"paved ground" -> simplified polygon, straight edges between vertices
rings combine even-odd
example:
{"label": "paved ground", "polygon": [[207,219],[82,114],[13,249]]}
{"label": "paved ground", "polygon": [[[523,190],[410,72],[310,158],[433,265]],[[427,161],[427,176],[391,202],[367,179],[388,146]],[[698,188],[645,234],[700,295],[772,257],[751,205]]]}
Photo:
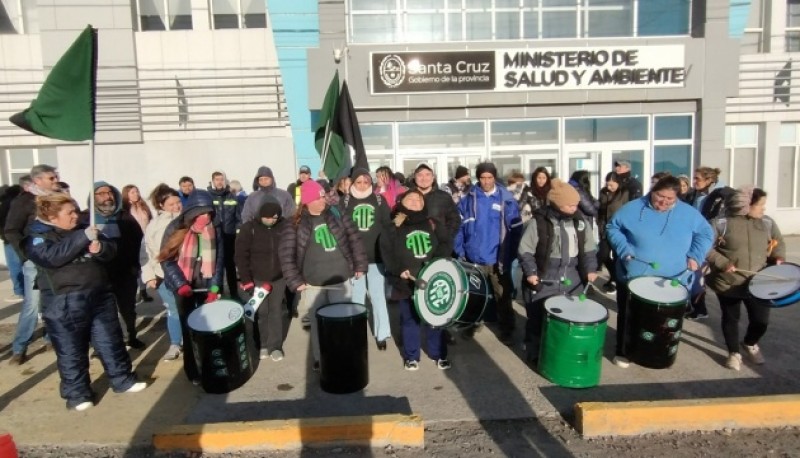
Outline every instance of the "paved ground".
{"label": "paved ground", "polygon": [[[633,366],[625,370],[614,367],[606,357],[603,362],[601,384],[595,388],[578,390],[558,387],[543,379],[524,362],[522,342],[510,348],[499,343],[491,326],[483,329],[473,340],[459,340],[450,350],[453,369],[440,372],[430,360],[423,360],[419,372],[404,372],[399,351],[393,341],[387,352],[379,352],[370,340],[369,356],[370,382],[365,390],[351,395],[331,395],[321,391],[317,374],[310,369],[308,334],[292,322],[285,345],[286,359],[280,362],[262,361],[254,377],[240,389],[225,395],[207,395],[184,379],[180,363],[159,360],[168,346],[161,305],[154,303],[140,305],[142,339],[149,345],[144,351],[132,353],[137,373],[153,382],[143,393],[120,395],[110,391],[98,360],[92,362],[93,385],[100,397],[97,407],[81,413],[67,412],[58,394],[58,379],[53,352],[44,352],[39,341],[31,345],[32,359],[20,368],[7,365],[18,304],[0,303],[0,430],[9,430],[18,444],[28,447],[43,445],[75,446],[97,444],[120,446],[150,444],[153,433],[174,424],[395,413],[414,413],[422,416],[428,424],[446,425],[451,422],[479,423],[488,421],[539,418],[548,421],[571,420],[575,402],[676,399],[800,393],[800,371],[795,350],[800,346],[800,306],[773,310],[771,327],[761,346],[768,362],[762,367],[745,366],[738,374],[722,367],[725,357],[719,325],[720,314],[713,295],[709,300],[710,319],[686,323],[676,365],[664,371]],[[604,355],[613,355],[615,317],[613,301],[594,295],[611,310]],[[790,237],[790,260],[800,261],[800,237]],[[0,299],[11,294],[6,271],[0,284]],[[517,305],[519,339],[524,321],[522,308]]]}

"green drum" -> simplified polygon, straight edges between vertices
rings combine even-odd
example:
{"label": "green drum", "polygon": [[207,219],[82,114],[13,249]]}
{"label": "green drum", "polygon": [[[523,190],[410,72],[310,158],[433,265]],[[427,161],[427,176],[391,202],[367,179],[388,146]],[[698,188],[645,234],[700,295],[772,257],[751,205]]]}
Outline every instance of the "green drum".
{"label": "green drum", "polygon": [[542,375],[555,384],[571,388],[587,388],[599,385],[608,315],[606,308],[597,302],[587,299],[581,301],[576,297],[556,296],[545,300],[546,317],[543,323],[539,360],[539,370]]}

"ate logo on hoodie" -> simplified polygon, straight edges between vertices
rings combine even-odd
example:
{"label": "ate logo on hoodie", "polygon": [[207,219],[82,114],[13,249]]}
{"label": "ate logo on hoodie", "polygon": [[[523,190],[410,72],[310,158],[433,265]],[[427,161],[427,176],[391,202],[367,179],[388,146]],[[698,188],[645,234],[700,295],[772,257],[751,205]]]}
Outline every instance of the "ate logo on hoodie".
{"label": "ate logo on hoodie", "polygon": [[314,228],[314,242],[322,246],[326,252],[334,251],[337,245],[334,237],[330,231],[327,224],[320,224]]}
{"label": "ate logo on hoodie", "polygon": [[354,207],[352,214],[352,219],[356,224],[359,231],[366,232],[372,227],[375,221],[375,207],[369,204],[359,204]]}
{"label": "ate logo on hoodie", "polygon": [[406,237],[406,241],[405,245],[413,254],[415,258],[424,258],[431,251],[432,247],[429,233],[421,230],[416,230],[409,233]]}

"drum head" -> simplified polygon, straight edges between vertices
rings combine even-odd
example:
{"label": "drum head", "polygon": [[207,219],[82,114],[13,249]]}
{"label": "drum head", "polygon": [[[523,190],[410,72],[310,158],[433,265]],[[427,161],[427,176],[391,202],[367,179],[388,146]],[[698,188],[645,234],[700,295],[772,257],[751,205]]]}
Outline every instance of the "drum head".
{"label": "drum head", "polygon": [[682,285],[672,285],[672,279],[663,277],[649,276],[635,278],[628,283],[628,287],[631,293],[646,302],[657,304],[663,304],[684,305],[689,297],[689,291]]}
{"label": "drum head", "polygon": [[780,300],[800,291],[800,266],[788,263],[766,267],[758,272],[767,275],[754,275],[751,279],[748,287],[750,294],[756,298],[764,300]]}
{"label": "drum head", "polygon": [[578,297],[573,297],[561,295],[552,297],[545,301],[545,308],[548,314],[555,318],[571,323],[591,324],[606,321],[608,317],[608,311],[604,306],[595,301],[588,299],[580,301]]}
{"label": "drum head", "polygon": [[205,304],[191,312],[187,320],[188,326],[193,330],[199,332],[221,332],[226,330],[239,323],[244,315],[244,309],[239,303],[227,300],[220,300]]}
{"label": "drum head", "polygon": [[332,304],[321,307],[316,312],[318,316],[328,319],[347,319],[367,313],[367,308],[361,304],[351,303],[341,303],[339,304]]}
{"label": "drum head", "polygon": [[436,327],[446,326],[452,323],[454,317],[461,315],[465,309],[469,294],[469,280],[465,272],[457,262],[447,259],[437,259],[423,267],[419,275],[419,279],[425,282],[425,288],[418,288],[414,294],[414,302],[421,319],[430,325]]}

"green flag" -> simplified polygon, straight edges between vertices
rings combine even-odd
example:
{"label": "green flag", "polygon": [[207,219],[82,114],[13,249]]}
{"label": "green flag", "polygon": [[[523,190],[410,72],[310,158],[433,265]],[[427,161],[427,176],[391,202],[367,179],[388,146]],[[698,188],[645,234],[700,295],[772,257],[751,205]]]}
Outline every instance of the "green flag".
{"label": "green flag", "polygon": [[92,140],[95,130],[95,99],[97,60],[96,29],[88,26],[53,67],[29,108],[10,117],[12,123],[35,134],[56,139],[70,141]]}
{"label": "green flag", "polygon": [[335,132],[336,113],[339,99],[339,78],[337,70],[327,90],[321,110],[319,119],[315,128],[315,146],[321,158],[323,171],[328,179],[335,180],[342,172],[346,173],[351,166],[350,155],[341,136]]}

